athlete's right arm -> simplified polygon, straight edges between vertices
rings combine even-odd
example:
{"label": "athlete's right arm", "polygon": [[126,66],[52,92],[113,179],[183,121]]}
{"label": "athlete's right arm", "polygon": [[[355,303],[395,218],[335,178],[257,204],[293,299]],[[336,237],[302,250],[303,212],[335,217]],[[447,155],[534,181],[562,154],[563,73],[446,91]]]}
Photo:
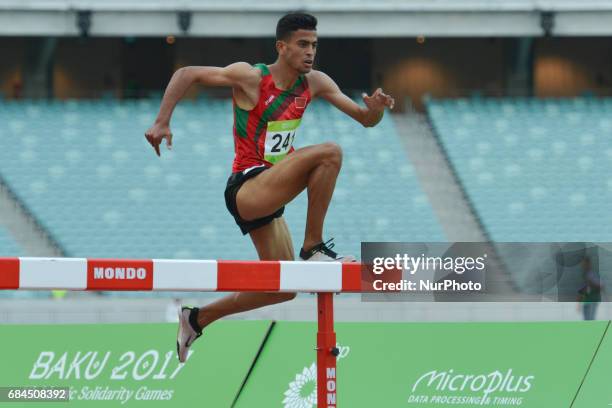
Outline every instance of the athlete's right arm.
{"label": "athlete's right arm", "polygon": [[166,138],[167,147],[171,150],[172,142],[172,136],[169,126],[172,113],[177,104],[192,84],[199,83],[205,86],[218,87],[228,87],[245,89],[253,85],[259,78],[258,70],[254,68],[249,64],[244,62],[239,62],[223,67],[201,66],[190,66],[181,68],[174,73],[165,91],[155,123],[144,135],[155,150],[158,156],[160,155],[159,145]]}

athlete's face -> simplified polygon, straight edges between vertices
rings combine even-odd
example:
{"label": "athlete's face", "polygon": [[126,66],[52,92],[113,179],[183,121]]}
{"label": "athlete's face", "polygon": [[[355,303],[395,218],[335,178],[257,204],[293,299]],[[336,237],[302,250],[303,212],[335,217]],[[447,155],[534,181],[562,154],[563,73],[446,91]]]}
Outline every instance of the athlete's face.
{"label": "athlete's face", "polygon": [[292,33],[285,41],[281,40],[277,42],[277,48],[280,57],[290,66],[301,74],[305,74],[311,71],[316,53],[317,45],[317,40],[316,31],[300,29]]}

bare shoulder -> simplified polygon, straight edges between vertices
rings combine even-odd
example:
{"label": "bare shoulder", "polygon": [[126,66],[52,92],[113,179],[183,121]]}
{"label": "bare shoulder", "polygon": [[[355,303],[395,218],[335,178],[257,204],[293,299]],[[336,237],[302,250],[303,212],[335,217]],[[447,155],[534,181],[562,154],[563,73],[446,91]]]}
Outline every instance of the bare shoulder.
{"label": "bare shoulder", "polygon": [[327,81],[332,79],[328,76],[328,75],[321,71],[312,69],[310,72],[305,75],[308,80],[309,84],[319,84]]}
{"label": "bare shoulder", "polygon": [[313,70],[306,75],[309,85],[311,89],[311,93],[315,96],[318,94],[320,94],[331,91],[335,88],[335,83],[331,77],[325,73],[317,70]]}
{"label": "bare shoulder", "polygon": [[226,73],[235,79],[240,82],[249,84],[255,82],[259,82],[262,76],[261,71],[250,64],[245,62],[236,62],[225,67]]}

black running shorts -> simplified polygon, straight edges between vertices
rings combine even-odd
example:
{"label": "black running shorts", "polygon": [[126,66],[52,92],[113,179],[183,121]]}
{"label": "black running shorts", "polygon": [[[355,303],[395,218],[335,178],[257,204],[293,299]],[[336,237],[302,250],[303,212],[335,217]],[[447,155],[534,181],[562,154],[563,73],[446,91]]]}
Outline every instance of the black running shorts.
{"label": "black running shorts", "polygon": [[247,169],[241,172],[234,173],[229,177],[224,194],[227,208],[244,235],[255,229],[268,224],[274,219],[282,216],[284,212],[284,206],[282,207],[272,214],[261,218],[249,221],[243,220],[240,216],[237,209],[236,198],[238,192],[243,183],[249,179],[254,177],[268,169],[268,167],[263,166]]}

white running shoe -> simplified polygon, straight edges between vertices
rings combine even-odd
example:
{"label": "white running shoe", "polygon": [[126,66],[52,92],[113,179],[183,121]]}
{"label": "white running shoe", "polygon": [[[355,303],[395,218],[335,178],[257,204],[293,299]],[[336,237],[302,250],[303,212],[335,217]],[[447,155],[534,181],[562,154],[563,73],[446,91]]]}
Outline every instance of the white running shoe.
{"label": "white running shoe", "polygon": [[177,337],[177,352],[179,360],[182,364],[186,361],[189,350],[194,341],[202,335],[202,331],[199,327],[197,322],[198,308],[182,307],[179,313],[179,323]]}
{"label": "white running shoe", "polygon": [[333,239],[332,238],[326,242],[322,242],[314,247],[308,251],[306,251],[302,248],[300,251],[300,259],[306,261],[333,262],[355,262],[356,260],[355,256],[349,255],[339,255],[331,249],[336,245],[332,243]]}

